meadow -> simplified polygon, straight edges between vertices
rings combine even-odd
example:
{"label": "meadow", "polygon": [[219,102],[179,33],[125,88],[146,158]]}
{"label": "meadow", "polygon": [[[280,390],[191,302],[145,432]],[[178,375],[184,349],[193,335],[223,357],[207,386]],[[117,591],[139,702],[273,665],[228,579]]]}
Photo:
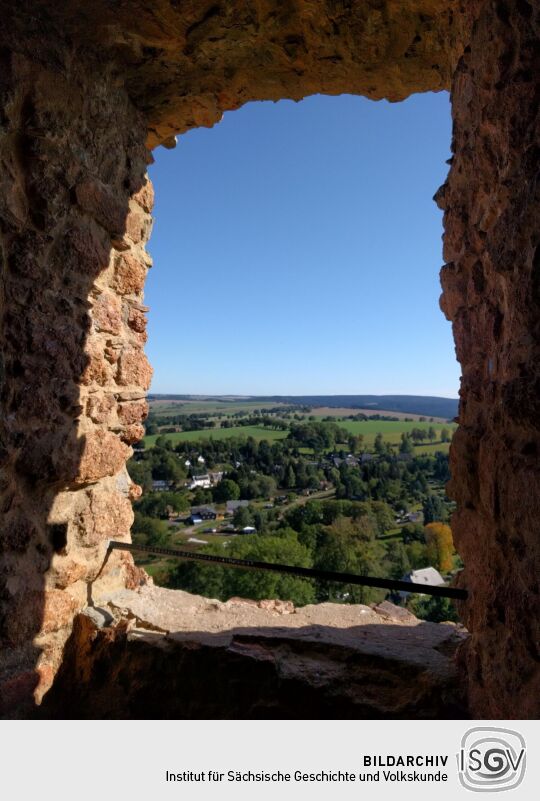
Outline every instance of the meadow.
{"label": "meadow", "polygon": [[[444,428],[453,433],[456,425],[439,423],[395,421],[379,421],[367,420],[363,421],[335,420],[337,424],[352,434],[357,435],[361,434],[364,438],[364,445],[372,450],[377,433],[381,433],[385,441],[397,446],[400,442],[402,433],[411,431],[415,428],[427,430],[432,426],[440,438],[440,431]],[[264,440],[273,441],[282,439],[289,435],[287,431],[275,430],[261,426],[236,426],[229,428],[214,428],[146,436],[144,442],[146,448],[153,447],[158,436],[164,436],[174,444],[181,442],[190,442],[202,439],[210,439],[221,440],[236,437],[254,437],[257,441]],[[448,452],[449,444],[438,441],[431,443],[425,442],[415,447],[415,454],[433,453],[437,451]]]}
{"label": "meadow", "polygon": [[432,419],[436,422],[441,423],[445,423],[445,418],[397,411],[385,411],[380,409],[349,407],[325,407],[315,407],[308,413],[318,418],[331,417],[341,418],[362,413],[368,417],[376,415],[388,415],[401,420],[407,419],[416,421]]}
{"label": "meadow", "polygon": [[356,435],[363,434],[366,444],[372,444],[377,434],[381,433],[386,441],[396,444],[400,442],[402,433],[407,433],[415,429],[427,430],[432,427],[440,437],[441,430],[445,428],[449,431],[453,431],[456,425],[445,423],[418,422],[418,421],[409,422],[401,420],[397,421],[367,420],[363,421],[343,420],[338,420],[335,421],[340,427],[346,429],[350,433]]}
{"label": "meadow", "polygon": [[146,448],[153,447],[158,436],[164,436],[174,444],[181,442],[187,442],[196,441],[202,439],[211,439],[220,440],[229,439],[235,437],[254,437],[257,441],[266,440],[272,441],[282,439],[288,435],[288,431],[268,429],[262,426],[235,426],[230,428],[214,428],[191,431],[151,435],[146,436],[143,440]]}

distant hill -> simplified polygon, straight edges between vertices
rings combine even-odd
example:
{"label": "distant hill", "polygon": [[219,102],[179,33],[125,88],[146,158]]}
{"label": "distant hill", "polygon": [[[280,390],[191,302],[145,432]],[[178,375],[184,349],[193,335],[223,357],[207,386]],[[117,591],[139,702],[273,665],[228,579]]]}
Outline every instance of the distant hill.
{"label": "distant hill", "polygon": [[458,399],[424,396],[400,395],[339,395],[307,396],[272,396],[256,398],[263,401],[279,401],[287,403],[295,403],[312,406],[344,407],[355,408],[367,408],[375,410],[406,413],[424,415],[428,417],[441,417],[447,419],[455,418],[458,413]]}
{"label": "distant hill", "polygon": [[341,407],[376,410],[382,412],[396,412],[448,419],[452,419],[458,415],[458,400],[451,398],[405,395],[335,395],[275,396],[203,395],[150,394],[149,400],[166,400],[177,401],[210,400],[228,402],[235,400],[270,402],[305,405],[316,407]]}

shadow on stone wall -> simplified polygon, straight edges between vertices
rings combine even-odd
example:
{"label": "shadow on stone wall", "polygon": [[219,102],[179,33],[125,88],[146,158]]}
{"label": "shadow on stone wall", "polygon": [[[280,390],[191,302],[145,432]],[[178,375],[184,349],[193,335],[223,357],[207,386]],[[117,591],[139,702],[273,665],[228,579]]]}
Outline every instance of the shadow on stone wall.
{"label": "shadow on stone wall", "polygon": [[[0,598],[1,607],[0,706],[3,715],[26,716],[52,680],[75,613],[86,604],[86,582],[94,576],[102,563],[108,536],[128,537],[132,518],[129,480],[124,467],[130,443],[141,436],[144,401],[135,409],[134,400],[144,397],[143,375],[147,366],[141,351],[145,336],[140,294],[147,267],[141,254],[149,229],[145,174],[148,158],[144,143],[147,128],[108,67],[100,64],[96,53],[78,52],[54,30],[32,31],[28,19],[3,26],[0,68],[0,196],[1,276],[0,505],[1,527]],[[131,200],[141,190],[138,203]]]}
{"label": "shadow on stone wall", "polygon": [[438,719],[466,718],[465,690],[459,679],[452,659],[461,638],[455,638],[455,627],[428,623],[409,627],[385,623],[341,628],[318,625],[282,629],[274,617],[267,626],[233,628],[218,632],[195,631],[166,634],[148,630],[130,630],[127,618],[114,628],[97,629],[87,616],[79,615],[67,646],[65,659],[52,690],[47,694],[39,715],[46,718],[139,719]]}

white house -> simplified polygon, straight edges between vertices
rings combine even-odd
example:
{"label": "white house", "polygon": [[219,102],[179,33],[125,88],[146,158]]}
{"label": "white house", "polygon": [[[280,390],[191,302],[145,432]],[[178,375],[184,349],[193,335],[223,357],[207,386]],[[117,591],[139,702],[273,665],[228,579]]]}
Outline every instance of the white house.
{"label": "white house", "polygon": [[193,476],[193,477],[188,487],[190,490],[197,488],[210,489],[212,485],[211,477],[207,474],[201,474],[203,475]]}
{"label": "white house", "polygon": [[[402,581],[410,582],[418,584],[422,584],[430,586],[441,586],[446,583],[440,573],[433,567],[429,566],[429,567],[411,571],[401,578]],[[403,597],[407,597],[410,593],[401,590],[400,595]],[[419,589],[418,593],[422,593]]]}

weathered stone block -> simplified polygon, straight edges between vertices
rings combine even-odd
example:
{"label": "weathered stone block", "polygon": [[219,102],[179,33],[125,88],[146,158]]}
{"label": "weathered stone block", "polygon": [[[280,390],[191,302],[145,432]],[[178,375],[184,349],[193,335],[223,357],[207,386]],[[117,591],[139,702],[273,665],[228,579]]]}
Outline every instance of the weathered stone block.
{"label": "weathered stone block", "polygon": [[145,430],[143,425],[139,423],[126,426],[121,430],[120,434],[122,441],[130,445],[135,443],[141,440],[144,436]]}
{"label": "weathered stone block", "polygon": [[[44,634],[55,632],[62,628],[71,626],[74,614],[77,610],[77,603],[68,593],[61,590],[48,590],[43,593],[43,620],[40,633]],[[41,596],[38,601],[41,603]]]}
{"label": "weathered stone block", "polygon": [[118,335],[122,330],[122,306],[120,298],[111,292],[106,291],[100,294],[95,301],[93,307],[93,319],[97,330]]}
{"label": "weathered stone block", "polygon": [[146,213],[151,213],[154,203],[154,191],[152,183],[148,178],[142,187],[133,195],[133,199],[143,208]]}
{"label": "weathered stone block", "polygon": [[118,255],[116,259],[115,268],[115,279],[114,288],[121,294],[138,294],[142,292],[147,272],[147,268],[145,264],[128,251]]}
{"label": "weathered stone block", "polygon": [[137,244],[149,237],[151,222],[148,216],[142,213],[135,211],[129,211],[126,221],[126,232],[133,242],[133,243]]}
{"label": "weathered stone block", "polygon": [[106,476],[111,476],[118,472],[123,466],[130,453],[129,449],[117,436],[110,432],[97,429],[86,434],[83,438],[80,461],[74,483],[79,484],[93,483]]}
{"label": "weathered stone block", "polygon": [[94,423],[105,423],[110,420],[112,413],[116,406],[116,401],[114,395],[110,394],[103,395],[99,394],[93,394],[88,398],[86,406],[86,413]]}
{"label": "weathered stone block", "polygon": [[92,215],[96,221],[112,235],[116,236],[122,235],[126,227],[126,205],[124,197],[119,196],[97,179],[89,178],[76,186],[76,194],[77,200],[82,209]]}
{"label": "weathered stone block", "polygon": [[107,234],[94,223],[85,219],[79,219],[70,223],[61,239],[57,243],[53,258],[61,272],[75,274],[82,273],[83,276],[96,276],[108,267],[111,249]]}
{"label": "weathered stone block", "polygon": [[109,539],[125,539],[128,535],[133,519],[133,511],[130,501],[122,493],[98,488],[88,490],[82,506],[75,517],[75,525],[78,541],[81,545],[93,547]]}
{"label": "weathered stone block", "polygon": [[85,348],[85,359],[86,363],[81,376],[81,383],[88,386],[94,383],[100,386],[105,386],[111,383],[113,374],[112,369],[104,357],[104,349],[103,344],[96,340],[90,339]]}
{"label": "weathered stone block", "polygon": [[75,561],[72,557],[54,557],[49,573],[48,580],[58,589],[65,589],[71,585],[83,579],[86,579],[89,571],[89,564]]}
{"label": "weathered stone block", "polygon": [[128,314],[128,324],[130,328],[138,333],[144,334],[146,331],[147,321],[146,314],[138,308],[130,307]]}
{"label": "weathered stone block", "polygon": [[121,422],[127,425],[142,422],[148,415],[149,406],[147,401],[139,401],[135,402],[118,404],[118,416]]}
{"label": "weathered stone block", "polygon": [[121,386],[132,385],[138,386],[145,390],[149,388],[153,371],[143,351],[133,348],[125,348],[119,360],[118,378],[118,382]]}

